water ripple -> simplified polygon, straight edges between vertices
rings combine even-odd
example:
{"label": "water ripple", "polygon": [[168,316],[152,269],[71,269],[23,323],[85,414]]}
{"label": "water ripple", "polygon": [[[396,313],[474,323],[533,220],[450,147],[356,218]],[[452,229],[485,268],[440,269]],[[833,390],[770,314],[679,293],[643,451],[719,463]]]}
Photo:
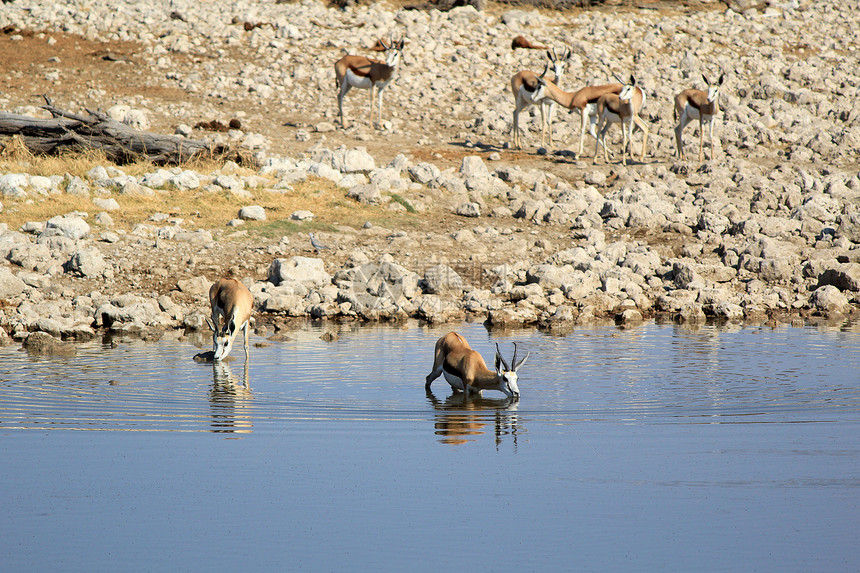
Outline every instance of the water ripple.
{"label": "water ripple", "polygon": [[336,343],[323,342],[313,327],[296,333],[294,340],[254,349],[246,370],[243,355],[227,365],[194,364],[189,358],[199,350],[186,341],[131,342],[112,349],[97,343],[80,344],[77,358],[34,358],[10,348],[0,350],[0,428],[88,429],[134,431],[251,431],[255,428],[306,422],[366,421],[400,423],[433,421],[451,435],[459,428],[464,436],[494,426],[540,424],[579,424],[596,420],[622,423],[697,424],[708,423],[823,422],[856,417],[860,408],[860,355],[857,332],[820,332],[811,328],[752,328],[729,331],[710,326],[694,332],[675,326],[650,325],[636,330],[582,329],[565,336],[550,336],[533,330],[489,335],[480,325],[463,325],[461,331],[488,359],[497,340],[510,352],[509,342],[516,340],[533,355],[521,374],[522,401],[513,405],[489,393],[483,403],[464,406],[441,379],[435,382],[430,397],[423,392],[423,376],[430,368],[434,340],[445,330],[418,328],[362,328],[344,331]]}

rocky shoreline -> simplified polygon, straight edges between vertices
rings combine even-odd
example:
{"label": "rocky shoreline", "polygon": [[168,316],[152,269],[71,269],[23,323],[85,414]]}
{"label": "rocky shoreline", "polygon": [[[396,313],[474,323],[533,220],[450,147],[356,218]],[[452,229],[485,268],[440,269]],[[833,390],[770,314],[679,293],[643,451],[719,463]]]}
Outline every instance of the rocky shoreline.
{"label": "rocky shoreline", "polygon": [[[264,281],[240,275],[255,296],[257,325],[283,329],[288,319],[395,321],[413,318],[434,322],[484,319],[492,326],[529,325],[554,328],[607,319],[629,326],[656,315],[690,323],[711,317],[724,320],[766,320],[775,316],[840,317],[860,310],[860,212],[853,208],[860,184],[856,175],[775,169],[747,181],[732,182],[732,163],[708,164],[684,176],[664,167],[622,171],[611,183],[595,171],[577,186],[543,172],[503,167],[491,171],[479,156],[466,156],[458,170],[442,170],[429,163],[412,163],[403,156],[381,168],[364,149],[319,149],[307,159],[270,158],[255,176],[204,175],[184,169],[160,170],[135,179],[112,166],[90,170],[88,179],[46,178],[16,174],[0,176],[0,188],[7,190],[14,184],[23,198],[32,193],[97,193],[92,203],[114,209],[112,194],[145,193],[167,184],[209,186],[271,182],[273,191],[301,178],[321,176],[349,184],[344,191],[357,202],[380,201],[382,189],[434,191],[444,196],[468,195],[471,200],[449,208],[474,225],[439,237],[470,253],[484,253],[503,264],[489,265],[466,277],[442,261],[417,272],[400,263],[403,250],[414,248],[406,232],[386,229],[387,250],[348,249],[345,263],[335,267],[322,256],[294,255],[286,237],[270,259]],[[202,330],[208,315],[207,290],[216,276],[197,276],[177,281],[171,292],[115,292],[110,285],[128,264],[127,256],[141,249],[216,248],[212,230],[189,231],[165,215],[160,223],[139,224],[129,232],[114,232],[108,209],[95,214],[71,213],[28,223],[16,231],[0,224],[0,296],[4,300],[0,325],[13,339],[25,340],[33,332],[45,332],[58,338],[89,339],[101,331],[135,334],[174,329]],[[566,249],[530,241],[528,227],[548,226],[568,244]],[[676,235],[680,250],[667,256],[664,243],[646,240],[652,234]],[[266,216],[258,205],[241,208],[233,224]],[[355,233],[379,233],[371,225]],[[750,211],[737,209],[742,196]],[[485,217],[488,202],[497,204]]]}
{"label": "rocky shoreline", "polygon": [[[87,339],[107,332],[149,337],[206,329],[208,285],[225,273],[244,281],[255,295],[255,326],[262,335],[289,329],[291,321],[485,320],[493,326],[523,325],[557,329],[606,320],[629,326],[654,318],[697,324],[703,321],[838,320],[860,313],[860,182],[858,164],[860,74],[842,61],[857,56],[837,39],[847,32],[842,4],[789,2],[705,12],[578,12],[567,14],[517,10],[479,12],[469,6],[443,13],[372,6],[338,10],[313,1],[274,5],[250,1],[229,7],[176,3],[155,6],[132,4],[114,12],[111,3],[94,1],[85,9],[25,5],[19,0],[1,8],[15,26],[41,31],[49,46],[52,26],[93,40],[140,42],[139,57],[155,77],[187,95],[187,105],[129,102],[116,116],[141,128],[172,128],[179,134],[245,145],[260,163],[252,174],[228,163],[212,174],[176,167],[134,176],[108,163],[79,176],[0,173],[0,214],[24,203],[71,195],[91,203],[93,211],[64,213],[16,228],[0,223],[0,343],[46,333],[57,339]],[[571,45],[581,70],[571,85],[602,76],[595,61],[612,61],[617,69],[639,68],[650,95],[643,116],[652,131],[650,154],[643,163],[604,165],[565,151],[516,152],[507,148],[513,103],[504,83],[520,65],[509,38],[523,30]],[[409,38],[404,68],[386,95],[387,120],[379,132],[360,124],[334,131],[334,92],[324,110],[313,106],[334,75],[329,66],[341,47],[321,37],[333,29],[361,33],[343,44],[386,35],[396,26]],[[300,231],[281,238],[241,237],[242,222],[266,218],[266,210],[251,201],[260,194],[289,194],[299,182],[332,184],[351,204],[411,213],[439,229],[364,225],[316,233],[329,250],[313,251],[301,226],[314,212],[292,213]],[[672,127],[664,105],[678,89],[695,85],[700,71],[733,63],[725,92],[716,158],[701,163],[675,160]],[[200,229],[169,213],[158,213],[126,230],[112,221],[124,198],[167,196],[173,190],[227,195],[249,201],[225,227]],[[252,127],[212,136],[187,126],[201,114],[192,101],[226,101],[223,120],[247,106],[242,123]],[[260,109],[285,106],[305,119],[276,126]],[[577,142],[578,121],[558,119],[556,141]],[[268,70],[242,61],[245,49],[270,59]],[[534,143],[538,117],[523,114],[527,142]],[[19,112],[39,112],[5,93],[0,100]],[[118,102],[91,88],[88,94],[109,109]],[[804,47],[786,40],[802,28],[810,35]],[[214,69],[200,53],[218,51],[221,69]],[[67,76],[63,70],[47,74],[56,89]],[[469,78],[469,95],[451,82],[453,77]],[[351,96],[353,118],[367,99]],[[687,131],[688,149],[696,140],[692,126]],[[680,58],[658,57],[671,47]],[[268,25],[238,27],[235,20]],[[458,93],[452,104],[439,93]]]}

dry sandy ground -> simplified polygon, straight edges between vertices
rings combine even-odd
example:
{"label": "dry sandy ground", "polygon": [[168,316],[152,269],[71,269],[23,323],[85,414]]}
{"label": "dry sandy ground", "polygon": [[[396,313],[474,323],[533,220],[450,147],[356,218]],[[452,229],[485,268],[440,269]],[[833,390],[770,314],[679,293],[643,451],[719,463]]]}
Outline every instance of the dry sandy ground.
{"label": "dry sandy ground", "polygon": [[[402,152],[413,162],[429,161],[442,168],[459,166],[463,156],[480,154],[487,162],[494,151],[500,155],[488,166],[515,165],[524,170],[539,169],[568,180],[581,180],[586,172],[601,170],[612,180],[621,167],[574,160],[570,155],[538,155],[533,134],[528,135],[531,146],[520,152],[503,148],[510,134],[496,132],[480,138],[464,131],[461,123],[455,127],[411,125],[401,119],[410,117],[409,110],[403,111],[395,132],[371,130],[367,125],[314,134],[313,125],[334,121],[337,107],[333,78],[331,92],[320,94],[319,113],[309,117],[282,106],[272,109],[241,92],[228,99],[190,93],[178,87],[165,87],[165,70],[183,70],[190,74],[217,58],[214,52],[165,53],[169,65],[152,70],[140,56],[144,47],[131,42],[98,42],[56,31],[8,30],[0,31],[0,59],[3,63],[0,111],[20,111],[27,106],[40,106],[46,93],[58,107],[75,112],[83,108],[106,108],[118,101],[149,110],[150,131],[172,133],[180,121],[185,124],[240,118],[245,132],[262,134],[269,141],[268,154],[295,156],[317,144],[330,148],[365,146],[381,166]],[[204,274],[211,277],[227,272],[262,279],[273,256],[313,253],[306,241],[295,236],[286,250],[277,248],[277,238],[265,239],[252,235],[254,240],[218,241],[213,248],[198,253],[193,245],[175,245],[166,250],[143,251],[127,244],[116,247],[127,266],[111,287],[118,292],[151,292],[160,294],[172,290],[178,279]],[[437,244],[423,244],[412,237],[409,245],[398,246],[386,229],[362,233],[355,227],[339,237],[330,236],[327,240],[342,247],[319,254],[334,268],[340,268],[353,246],[364,248],[369,254],[393,252],[398,262],[419,273],[431,252],[464,273],[475,285],[480,278],[480,265],[470,265],[470,256],[455,241],[441,241]],[[408,231],[419,237],[424,233],[449,234],[461,229],[490,224],[513,229],[527,240],[526,252],[519,257],[541,262],[572,237],[566,226],[536,225],[516,219],[474,221],[453,215],[449,206],[429,204],[420,217],[410,217]],[[218,60],[226,75],[235,76],[245,61],[260,65],[258,54],[245,45],[228,47],[229,54]],[[658,247],[663,258],[681,254],[683,237],[672,232],[633,237]],[[653,5],[656,14],[693,10],[723,10],[723,5],[687,7],[681,4]],[[355,90],[349,96],[350,111],[363,110],[367,104],[367,92]],[[672,165],[672,157],[652,156],[645,161],[653,165]],[[499,260],[492,249],[481,256],[487,265]],[[432,143],[420,143],[424,129],[433,130]],[[576,122],[578,118],[559,112],[557,121]],[[661,111],[671,115],[670,106],[658,101]],[[309,140],[301,141],[298,132],[311,131]],[[402,228],[393,217],[390,229]],[[87,285],[75,284],[73,289],[78,292]],[[688,146],[693,139],[692,131],[687,132]],[[195,129],[195,138],[204,133]],[[563,146],[572,149],[572,141]],[[607,241],[614,239],[608,231]]]}
{"label": "dry sandy ground", "polygon": [[[296,132],[309,126],[307,117],[288,113],[273,120],[271,111],[250,99],[225,100],[203,96],[191,97],[183,89],[161,86],[164,70],[151,70],[135,57],[141,47],[131,42],[98,42],[58,31],[4,30],[0,35],[0,61],[4,61],[4,84],[0,94],[0,110],[14,112],[42,105],[47,94],[58,108],[76,110],[109,107],[115,100],[136,104],[150,110],[151,131],[172,134],[178,124],[175,117],[158,111],[180,106],[201,122],[239,117],[246,132],[260,133],[270,141],[269,154],[295,156],[317,143],[329,148],[365,146],[381,165],[403,152],[414,162],[428,161],[442,168],[459,166],[463,156],[479,154],[486,159],[495,150],[502,156],[489,167],[511,164],[526,170],[540,169],[565,178],[581,177],[585,169],[594,170],[590,161],[576,163],[570,158],[538,155],[535,145],[521,151],[501,148],[508,134],[499,134],[490,141],[468,142],[461,128],[438,128],[447,144],[419,145],[412,129],[398,129],[395,133],[372,130],[367,126],[316,134],[308,141],[297,141]],[[178,280],[202,274],[211,277],[226,273],[265,279],[267,266],[274,256],[296,254],[322,257],[334,268],[339,268],[354,245],[361,247],[369,254],[393,252],[400,263],[417,272],[434,261],[444,261],[456,268],[471,284],[480,285],[482,265],[495,265],[498,257],[489,252],[476,264],[449,240],[415,249],[396,247],[388,238],[388,228],[328,239],[342,248],[315,254],[302,237],[294,238],[288,250],[279,252],[276,241],[254,236],[253,241],[220,241],[212,248],[200,253],[194,245],[172,245],[169,253],[162,250],[141,250],[133,246],[118,244],[112,255],[125,261],[125,272],[117,275],[112,290],[162,293],[171,291]],[[453,215],[449,208],[430,204],[420,217],[409,217],[409,232],[446,234],[475,225],[475,221]],[[558,247],[560,228],[544,225],[539,227],[508,217],[502,226],[522,231],[528,237],[530,255],[549,254]],[[171,69],[193,67],[209,56],[170,53]],[[329,94],[322,94],[321,106],[331,106],[313,121],[328,121],[337,104],[334,90]],[[240,65],[244,58],[255,58],[254,52],[237,47],[227,60],[228,65]],[[357,90],[349,95],[351,110],[367,104],[366,92]],[[669,251],[677,248],[677,236],[668,233],[660,239]],[[77,279],[72,290],[85,293],[89,286]],[[61,291],[70,278],[59,276],[55,289]],[[396,217],[388,226],[397,229]],[[431,259],[426,255],[431,248],[434,255]],[[605,169],[612,178],[612,166]],[[182,302],[182,293],[173,293]],[[51,73],[59,70],[59,80]],[[195,138],[205,132],[195,130]],[[46,35],[56,42],[46,42]]]}
{"label": "dry sandy ground", "polygon": [[[263,134],[270,141],[269,154],[295,156],[318,143],[330,148],[364,146],[381,164],[404,152],[414,162],[429,161],[442,168],[459,165],[462,156],[500,151],[501,159],[494,165],[515,164],[524,169],[540,169],[567,178],[581,177],[583,169],[592,169],[590,160],[578,163],[567,157],[538,155],[533,133],[527,136],[527,150],[502,149],[510,134],[498,133],[482,138],[466,133],[462,127],[403,125],[393,132],[373,130],[365,125],[320,134],[313,133],[308,141],[297,141],[296,131],[306,130],[319,122],[333,122],[337,109],[333,72],[331,92],[320,94],[319,113],[312,117],[284,108],[273,110],[238,90],[230,101],[201,94],[192,95],[177,87],[165,87],[165,69],[151,69],[135,55],[144,48],[132,42],[98,42],[52,30],[47,34],[57,42],[48,44],[42,31],[6,29],[0,35],[0,59],[3,63],[3,86],[0,90],[0,111],[12,111],[23,106],[38,106],[43,103],[42,94],[48,95],[58,107],[72,111],[88,108],[106,108],[118,101],[150,110],[151,131],[172,133],[179,122],[170,110],[182,109],[182,115],[195,118],[193,123],[240,118],[244,131]],[[218,57],[213,53],[186,54],[169,51],[164,57],[171,59],[167,69],[193,73],[200,65]],[[235,75],[245,61],[260,64],[256,51],[245,46],[232,46],[218,64],[225,66],[225,74]],[[354,90],[347,97],[347,110],[353,117],[367,109],[367,91]],[[673,13],[689,9],[680,4],[649,3],[652,8]],[[417,143],[429,128],[441,143],[421,144]],[[557,120],[574,124],[578,118],[563,111],[557,113]],[[511,9],[507,5],[488,8],[500,12]],[[573,142],[562,142],[562,148],[574,148]],[[719,9],[721,4],[696,9]],[[11,41],[11,35],[23,36],[21,40]],[[386,115],[393,111],[387,104]]]}

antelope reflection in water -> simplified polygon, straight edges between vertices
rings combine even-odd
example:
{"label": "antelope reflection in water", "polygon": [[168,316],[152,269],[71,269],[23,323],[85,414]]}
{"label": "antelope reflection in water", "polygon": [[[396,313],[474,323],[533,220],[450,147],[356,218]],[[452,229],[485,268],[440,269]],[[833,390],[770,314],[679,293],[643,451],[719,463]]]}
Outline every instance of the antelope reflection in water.
{"label": "antelope reflection in water", "polygon": [[504,436],[511,435],[515,450],[518,444],[518,435],[525,431],[520,426],[517,412],[519,401],[506,398],[495,398],[473,397],[466,399],[463,393],[453,393],[442,402],[430,391],[426,391],[427,398],[435,411],[435,434],[439,436],[441,444],[458,445],[476,440],[473,436],[486,434],[486,427],[492,420],[496,446],[501,445]]}
{"label": "antelope reflection in water", "polygon": [[210,393],[210,406],[212,414],[212,432],[219,433],[251,433],[253,425],[250,415],[252,394],[249,383],[249,365],[247,360],[244,365],[243,380],[241,384],[225,361],[213,361],[213,384]]}

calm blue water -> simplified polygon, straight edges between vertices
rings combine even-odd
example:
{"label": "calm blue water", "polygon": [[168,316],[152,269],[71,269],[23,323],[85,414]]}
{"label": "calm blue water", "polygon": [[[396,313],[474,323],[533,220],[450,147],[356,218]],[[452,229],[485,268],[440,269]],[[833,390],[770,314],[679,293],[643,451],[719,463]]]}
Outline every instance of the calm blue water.
{"label": "calm blue water", "polygon": [[188,341],[122,342],[113,350],[99,343],[82,344],[75,358],[28,357],[15,346],[0,349],[0,568],[4,571],[280,570],[337,571],[858,571],[860,561],[860,324],[829,328],[686,328],[650,324],[637,329],[583,328],[561,337],[530,330],[489,333],[479,324],[456,327],[490,361],[497,340],[509,358],[514,339],[532,355],[520,373],[521,401],[512,405],[496,392],[465,405],[440,378],[427,396],[423,378],[431,369],[434,340],[451,328],[427,328],[413,324],[407,327],[345,327],[335,342],[320,341],[321,329],[310,327],[290,333],[293,341],[268,343],[257,336],[246,374],[241,347],[227,367],[196,363],[190,358],[200,350]]}

